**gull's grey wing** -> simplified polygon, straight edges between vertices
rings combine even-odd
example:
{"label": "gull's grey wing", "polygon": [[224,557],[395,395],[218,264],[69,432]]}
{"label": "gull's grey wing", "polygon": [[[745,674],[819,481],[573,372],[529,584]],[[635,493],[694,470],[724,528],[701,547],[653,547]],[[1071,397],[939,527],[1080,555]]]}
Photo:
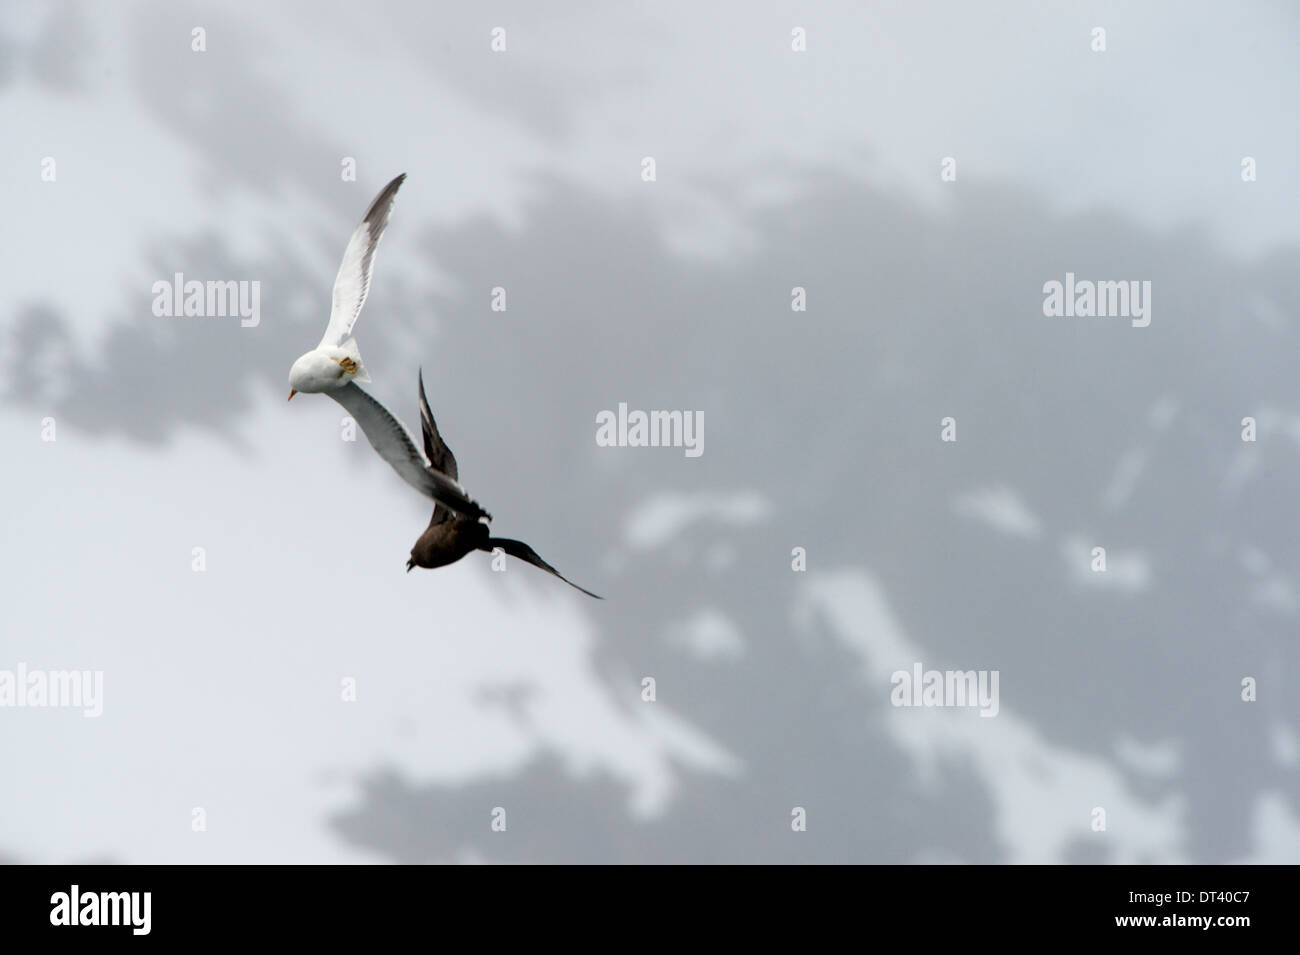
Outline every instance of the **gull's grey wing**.
{"label": "gull's grey wing", "polygon": [[596,599],[604,599],[599,596],[574,583],[566,578],[544,560],[527,544],[519,540],[500,538],[490,538],[483,544],[481,549],[489,551],[495,548],[499,547],[507,554],[527,562],[550,573],[581,592]]}
{"label": "gull's grey wing", "polygon": [[378,454],[409,484],[429,498],[462,516],[474,520],[492,517],[483,508],[470,498],[456,480],[427,465],[405,427],[380,403],[354,383],[350,382],[342,388],[325,392],[347,410],[357,422]]}
{"label": "gull's grey wing", "polygon": [[331,315],[324,335],[319,346],[339,346],[351,332],[367,296],[372,273],[375,250],[389,219],[394,198],[406,176],[404,172],[388,183],[373,201],[348,242],[334,285]]}

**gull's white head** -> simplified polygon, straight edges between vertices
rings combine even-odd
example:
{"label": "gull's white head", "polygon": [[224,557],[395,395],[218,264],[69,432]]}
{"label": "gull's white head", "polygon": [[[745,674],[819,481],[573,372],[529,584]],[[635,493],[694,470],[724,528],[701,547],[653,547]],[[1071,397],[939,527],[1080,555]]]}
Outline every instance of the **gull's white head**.
{"label": "gull's white head", "polygon": [[370,380],[361,363],[360,356],[353,340],[349,339],[342,348],[320,347],[304,354],[295,361],[289,373],[290,399],[297,393],[317,393],[342,388],[354,379],[365,381]]}

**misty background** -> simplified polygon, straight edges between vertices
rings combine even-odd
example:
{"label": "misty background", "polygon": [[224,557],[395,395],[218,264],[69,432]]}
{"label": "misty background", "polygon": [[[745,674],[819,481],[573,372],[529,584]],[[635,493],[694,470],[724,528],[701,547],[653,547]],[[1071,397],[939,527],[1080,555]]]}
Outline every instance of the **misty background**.
{"label": "misty background", "polygon": [[[1300,389],[1293,371],[1300,297],[1300,64],[1293,52],[1300,15],[1290,4],[720,3],[595,4],[18,3],[0,8],[0,244],[0,436],[7,454],[0,667],[103,670],[103,710],[0,708],[0,859],[23,862],[1300,862],[1296,503],[1300,490]],[[406,171],[356,334],[380,402],[416,425],[416,369],[468,490],[494,514],[494,533],[524,539],[601,603],[518,561],[496,574],[483,553],[436,572],[402,570],[431,509],[360,440],[342,441],[342,408],[320,395],[285,402],[289,364],[320,339],[346,239],[378,189]],[[891,673],[924,668],[1000,671],[999,713],[891,707]],[[1152,320],[1043,317],[1043,284],[1069,272],[1083,279],[1152,281]],[[597,447],[595,415],[618,406],[702,412],[704,449]],[[260,282],[261,320],[155,317],[153,282],[186,279]],[[1091,571],[1092,547],[1107,548],[1108,572]]]}

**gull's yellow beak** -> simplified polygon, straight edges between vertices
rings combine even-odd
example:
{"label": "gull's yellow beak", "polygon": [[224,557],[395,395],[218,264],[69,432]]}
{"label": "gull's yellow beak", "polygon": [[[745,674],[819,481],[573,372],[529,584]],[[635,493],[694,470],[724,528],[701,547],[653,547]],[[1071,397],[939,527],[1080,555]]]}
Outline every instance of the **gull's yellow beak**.
{"label": "gull's yellow beak", "polygon": [[292,389],[291,390],[287,400],[291,400],[297,393],[297,391]]}

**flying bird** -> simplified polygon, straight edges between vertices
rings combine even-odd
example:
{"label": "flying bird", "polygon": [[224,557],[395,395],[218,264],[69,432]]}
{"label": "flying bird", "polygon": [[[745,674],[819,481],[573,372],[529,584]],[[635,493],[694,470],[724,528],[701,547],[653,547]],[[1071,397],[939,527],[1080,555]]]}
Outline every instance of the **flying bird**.
{"label": "flying bird", "polygon": [[[454,563],[475,550],[491,552],[498,547],[507,554],[527,562],[553,575],[583,593],[597,599],[602,598],[567,579],[541,557],[526,543],[512,539],[491,537],[486,523],[457,514],[440,502],[435,505],[429,525],[412,547],[407,565],[408,574],[413,567],[436,568]],[[452,452],[441,437],[426,399],[421,370],[418,377],[420,414],[425,454],[432,467],[455,481],[459,480],[457,462]]]}
{"label": "flying bird", "polygon": [[387,225],[395,196],[405,178],[404,172],[387,184],[375,198],[349,240],[334,284],[331,315],[324,335],[317,347],[299,357],[290,368],[290,401],[298,393],[325,393],[345,408],[362,429],[374,449],[405,481],[439,504],[472,521],[491,517],[454,479],[423,458],[403,424],[355,382],[370,382],[352,331],[368,293],[377,245]]}
{"label": "flying bird", "polygon": [[424,454],[417,449],[407,428],[380,403],[355,383],[369,381],[352,330],[368,293],[376,247],[386,227],[395,196],[405,178],[403,173],[388,183],[371,204],[349,241],[334,286],[331,316],[324,335],[317,347],[298,358],[290,369],[290,400],[298,393],[325,393],[344,407],[357,422],[378,454],[408,483],[436,502],[430,524],[412,548],[406,571],[418,566],[432,569],[453,563],[474,550],[500,550],[546,571],[593,598],[603,599],[568,580],[538,555],[529,545],[518,540],[490,537],[487,524],[492,516],[468,496],[459,483],[457,460],[441,438],[428,405],[420,372],[418,383]]}

